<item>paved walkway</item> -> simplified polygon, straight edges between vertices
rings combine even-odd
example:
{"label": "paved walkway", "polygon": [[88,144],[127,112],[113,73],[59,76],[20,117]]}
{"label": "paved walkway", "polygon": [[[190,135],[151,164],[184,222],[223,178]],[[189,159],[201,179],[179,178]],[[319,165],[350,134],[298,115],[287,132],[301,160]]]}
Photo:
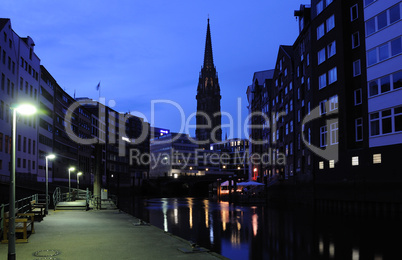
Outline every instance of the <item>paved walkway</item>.
{"label": "paved walkway", "polygon": [[[226,259],[218,254],[205,252],[188,253],[184,253],[177,249],[182,248],[191,250],[191,246],[187,241],[167,233],[156,227],[147,225],[137,226],[134,224],[139,223],[138,219],[117,210],[102,210],[98,211],[94,210],[87,211],[75,210],[62,210],[56,211],[50,210],[49,215],[45,217],[43,221],[35,223],[35,229],[36,233],[31,235],[28,243],[16,244],[16,258],[24,260],[45,259],[73,260],[86,259],[116,259],[189,259],[193,260],[202,259]],[[7,259],[8,248],[8,244],[0,244],[0,259]],[[37,257],[33,254],[41,250],[57,250],[60,254],[56,256],[50,257],[54,252],[52,251],[41,251]]]}

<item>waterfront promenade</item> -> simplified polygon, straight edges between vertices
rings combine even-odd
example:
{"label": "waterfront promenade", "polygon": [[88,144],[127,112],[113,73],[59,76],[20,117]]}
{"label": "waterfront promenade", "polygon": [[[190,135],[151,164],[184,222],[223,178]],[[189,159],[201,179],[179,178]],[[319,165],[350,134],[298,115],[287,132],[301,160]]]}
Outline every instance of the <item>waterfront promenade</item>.
{"label": "waterfront promenade", "polygon": [[[16,244],[16,253],[17,259],[57,259],[61,260],[72,259],[161,259],[190,259],[195,260],[200,259],[227,259],[217,254],[208,252],[184,253],[179,249],[193,250],[189,242],[165,232],[155,226],[147,225],[138,225],[139,219],[118,210],[92,210],[88,211],[76,210],[50,210],[49,215],[45,217],[43,221],[35,223],[35,233],[29,237],[29,243]],[[0,259],[7,259],[8,244],[0,244]],[[56,251],[60,253],[55,256],[50,256]],[[40,250],[38,256],[33,255]]]}

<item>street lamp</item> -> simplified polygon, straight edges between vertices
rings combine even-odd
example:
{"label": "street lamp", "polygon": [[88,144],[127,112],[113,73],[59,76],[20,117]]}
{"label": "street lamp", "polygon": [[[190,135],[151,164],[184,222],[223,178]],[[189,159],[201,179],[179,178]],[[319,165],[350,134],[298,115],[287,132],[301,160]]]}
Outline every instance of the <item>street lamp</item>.
{"label": "street lamp", "polygon": [[17,111],[21,115],[31,115],[35,114],[37,110],[34,106],[27,104],[23,104],[19,105],[15,105],[10,108],[13,110],[12,125],[12,143],[11,162],[10,185],[9,211],[9,235],[8,256],[8,260],[15,260],[16,258],[15,244],[16,240],[15,231],[15,172],[16,170],[15,166],[16,148],[16,135],[17,127],[16,129],[17,115]]}
{"label": "street lamp", "polygon": [[79,176],[82,175],[82,172],[78,172],[77,175],[77,191],[78,193],[79,185]]}
{"label": "street lamp", "polygon": [[46,200],[45,213],[47,216],[48,212],[48,162],[49,158],[51,160],[55,159],[56,156],[54,154],[50,154],[45,157],[46,161],[46,194],[45,192]]}
{"label": "street lamp", "polygon": [[75,171],[75,168],[74,167],[70,167],[68,170],[69,182],[69,200],[71,200],[71,171]]}

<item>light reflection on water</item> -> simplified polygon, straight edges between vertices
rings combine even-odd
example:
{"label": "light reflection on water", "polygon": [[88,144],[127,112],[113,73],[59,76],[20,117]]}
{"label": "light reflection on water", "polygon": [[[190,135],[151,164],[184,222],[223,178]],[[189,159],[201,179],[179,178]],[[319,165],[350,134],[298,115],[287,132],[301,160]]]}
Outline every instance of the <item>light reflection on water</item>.
{"label": "light reflection on water", "polygon": [[359,219],[336,215],[314,215],[311,211],[304,209],[275,209],[262,206],[236,206],[227,202],[215,202],[203,199],[187,198],[164,198],[158,199],[135,200],[132,214],[166,231],[194,242],[232,259],[361,259],[402,259],[397,240],[392,239],[393,235],[400,236],[402,230],[398,222],[394,221]]}

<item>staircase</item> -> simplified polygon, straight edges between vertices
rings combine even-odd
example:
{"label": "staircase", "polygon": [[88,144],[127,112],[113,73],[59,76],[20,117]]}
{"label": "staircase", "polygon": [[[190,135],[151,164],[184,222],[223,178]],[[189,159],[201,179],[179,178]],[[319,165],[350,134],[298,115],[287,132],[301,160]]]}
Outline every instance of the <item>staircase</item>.
{"label": "staircase", "polygon": [[55,208],[55,210],[86,210],[86,200],[75,200],[77,201],[72,201],[58,202]]}

